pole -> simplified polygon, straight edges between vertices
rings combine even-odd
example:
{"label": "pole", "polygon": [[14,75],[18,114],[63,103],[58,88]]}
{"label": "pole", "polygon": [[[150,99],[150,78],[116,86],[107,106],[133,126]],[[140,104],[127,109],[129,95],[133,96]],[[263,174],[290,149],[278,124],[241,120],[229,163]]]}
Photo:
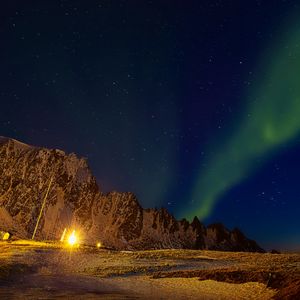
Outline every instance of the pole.
{"label": "pole", "polygon": [[46,199],[50,190],[50,186],[51,186],[53,180],[53,176],[52,176],[49,183],[47,191],[43,200],[42,206],[39,214],[35,228],[32,236],[32,240],[34,240],[35,235],[41,218],[42,214],[46,201]]}

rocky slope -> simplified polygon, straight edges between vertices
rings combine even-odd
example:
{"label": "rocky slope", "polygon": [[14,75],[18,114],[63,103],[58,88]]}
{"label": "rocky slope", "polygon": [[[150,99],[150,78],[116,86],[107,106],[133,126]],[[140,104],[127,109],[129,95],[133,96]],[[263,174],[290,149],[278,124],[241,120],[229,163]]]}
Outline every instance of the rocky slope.
{"label": "rocky slope", "polygon": [[183,219],[178,221],[165,209],[143,209],[139,204],[134,194],[113,192],[104,195],[99,189],[95,179],[92,175],[85,159],[79,158],[74,154],[65,154],[62,150],[40,148],[27,145],[12,139],[0,137],[0,230],[8,230],[18,236],[29,238],[32,234],[44,199],[46,199],[43,212],[36,235],[36,239],[59,239],[64,229],[71,230],[75,229],[84,242],[93,244],[100,240],[105,246],[121,249],[182,248],[245,251],[263,251],[255,242],[248,239],[237,229],[230,231],[221,224],[215,224],[205,228],[203,224],[195,217],[191,223]]}

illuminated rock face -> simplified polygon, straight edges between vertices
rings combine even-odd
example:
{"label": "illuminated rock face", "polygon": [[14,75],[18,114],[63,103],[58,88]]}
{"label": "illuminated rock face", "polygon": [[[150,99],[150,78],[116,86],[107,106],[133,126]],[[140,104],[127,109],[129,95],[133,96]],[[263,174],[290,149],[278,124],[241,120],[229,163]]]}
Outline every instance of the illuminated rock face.
{"label": "illuminated rock face", "polygon": [[62,151],[35,147],[24,144],[12,139],[0,137],[0,230],[7,230],[20,237],[30,238],[34,230],[39,213],[48,188],[49,193],[45,201],[45,205],[36,235],[36,239],[52,239],[59,240],[64,229],[75,230],[85,243],[94,244],[100,240],[104,246],[120,249],[141,249],[174,248],[209,249],[255,251],[261,250],[256,243],[245,238],[240,231],[229,231],[223,227],[205,228],[196,217],[191,223],[185,220],[178,221],[165,209],[143,209],[138,202],[134,194],[113,192],[106,194],[101,193],[85,159],[79,158],[74,154],[66,154]]}
{"label": "illuminated rock face", "polygon": [[43,148],[32,147],[11,139],[0,138],[0,203],[2,210],[0,217],[5,214],[7,219],[12,218],[13,228],[9,230],[16,231],[22,235],[29,237],[33,232],[40,209],[52,176],[53,181],[50,187],[49,194],[47,198],[43,216],[37,234],[37,238],[56,238],[61,235],[61,231],[66,225],[79,222],[83,228],[89,228],[91,224],[90,214],[95,196],[98,192],[98,188],[95,180],[91,174],[84,159],[78,159],[75,154],[66,155],[65,153],[59,150],[51,150]]}
{"label": "illuminated rock face", "polygon": [[112,192],[106,195],[101,195],[99,201],[95,201],[93,213],[93,220],[96,220],[90,230],[90,237],[98,236],[105,246],[106,245],[110,247],[132,249],[140,249],[179,248],[196,248],[201,249],[205,247],[203,238],[204,228],[200,223],[193,226],[186,221],[178,221],[164,209],[157,210],[155,209],[143,209],[139,204],[135,196],[131,193],[122,193]]}

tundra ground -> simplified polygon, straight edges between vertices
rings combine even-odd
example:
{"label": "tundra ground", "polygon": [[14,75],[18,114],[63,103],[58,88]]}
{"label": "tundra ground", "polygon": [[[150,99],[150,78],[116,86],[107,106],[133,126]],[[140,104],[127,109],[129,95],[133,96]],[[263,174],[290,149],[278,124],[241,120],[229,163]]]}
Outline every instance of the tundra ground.
{"label": "tundra ground", "polygon": [[67,247],[61,244],[25,241],[0,242],[0,299],[132,299],[295,299],[300,298],[300,254],[270,254],[192,250],[181,250],[115,251],[82,246],[78,247]]}

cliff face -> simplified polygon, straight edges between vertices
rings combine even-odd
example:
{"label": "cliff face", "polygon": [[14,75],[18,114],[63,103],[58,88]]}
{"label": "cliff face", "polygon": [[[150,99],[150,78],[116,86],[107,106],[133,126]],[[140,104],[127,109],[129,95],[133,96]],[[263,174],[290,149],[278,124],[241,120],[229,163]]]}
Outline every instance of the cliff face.
{"label": "cliff face", "polygon": [[157,210],[155,209],[143,209],[139,204],[135,196],[131,193],[121,193],[113,192],[106,195],[101,195],[99,200],[94,203],[93,216],[94,223],[89,232],[91,237],[96,236],[106,245],[118,248],[135,249],[164,248],[197,248],[201,249],[205,247],[203,237],[203,232],[204,228],[198,220],[198,224],[190,224],[186,221],[178,221],[164,209]]}
{"label": "cliff face", "polygon": [[22,235],[29,236],[33,232],[40,209],[48,188],[49,188],[49,193],[47,197],[44,211],[45,213],[41,220],[38,232],[36,237],[43,238],[54,238],[61,234],[61,230],[68,224],[74,224],[78,223],[84,229],[88,229],[91,225],[90,215],[95,197],[98,193],[98,188],[95,180],[91,174],[85,160],[79,159],[73,154],[67,155],[63,152],[58,150],[51,150],[29,146],[11,139],[0,138],[0,202],[2,214],[12,218],[14,227],[12,231],[20,231]]}
{"label": "cliff face", "polygon": [[178,221],[165,209],[143,209],[139,204],[135,196],[131,193],[120,193],[114,192],[104,195],[99,189],[85,159],[79,158],[74,154],[65,155],[64,151],[33,147],[8,138],[0,137],[0,229],[9,230],[18,236],[28,238],[32,235],[43,201],[49,189],[40,223],[36,235],[36,239],[59,239],[64,228],[75,229],[85,242],[94,244],[98,240],[107,246],[122,249],[180,248],[233,250],[248,251],[262,251],[254,241],[249,241],[239,230],[229,231],[221,225],[214,225],[206,229],[196,217],[191,223],[185,220]]}

